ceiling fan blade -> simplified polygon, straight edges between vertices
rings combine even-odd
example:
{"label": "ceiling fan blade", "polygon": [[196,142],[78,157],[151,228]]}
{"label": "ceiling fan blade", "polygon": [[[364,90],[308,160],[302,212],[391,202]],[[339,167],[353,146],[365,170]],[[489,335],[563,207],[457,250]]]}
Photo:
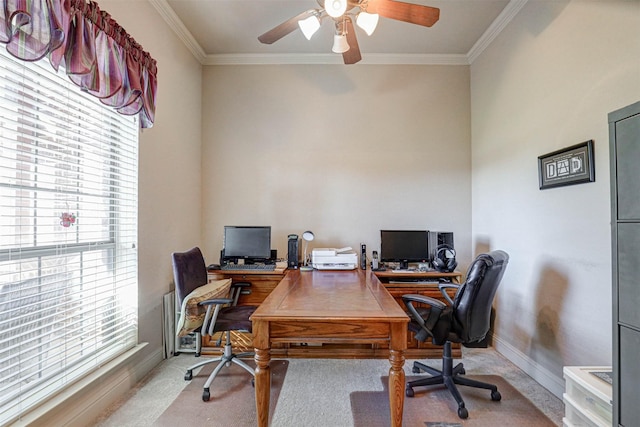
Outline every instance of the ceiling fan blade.
{"label": "ceiling fan blade", "polygon": [[423,26],[430,27],[438,21],[440,12],[439,8],[431,7],[391,0],[369,0],[367,8],[367,12],[372,13],[377,13],[382,16],[387,18],[406,22]]}
{"label": "ceiling fan blade", "polygon": [[353,23],[350,17],[347,17],[344,22],[347,32],[346,36],[347,42],[350,48],[345,52],[342,53],[344,62],[346,64],[354,64],[358,62],[362,59]]}
{"label": "ceiling fan blade", "polygon": [[299,28],[298,21],[305,19],[311,16],[316,12],[312,9],[307,11],[303,12],[298,15],[287,20],[275,27],[261,35],[258,38],[259,41],[265,44],[271,44],[287,35],[295,30]]}

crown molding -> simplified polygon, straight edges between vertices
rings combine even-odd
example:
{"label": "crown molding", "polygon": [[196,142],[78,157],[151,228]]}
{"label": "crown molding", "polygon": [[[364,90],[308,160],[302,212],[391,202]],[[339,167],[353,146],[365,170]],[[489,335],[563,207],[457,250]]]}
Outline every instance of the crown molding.
{"label": "crown molding", "polygon": [[522,8],[526,4],[528,0],[511,0],[504,9],[469,51],[466,56],[469,64],[472,64],[480,55],[493,41]]}
{"label": "crown molding", "polygon": [[181,20],[175,13],[173,9],[169,6],[166,0],[148,0],[156,9],[169,26],[183,42],[189,50],[200,63],[203,64],[207,55]]}
{"label": "crown molding", "polygon": [[[168,4],[166,0],[148,0],[199,62],[203,65],[266,65],[289,64],[332,64],[339,65],[343,64],[341,55],[332,54],[223,54],[207,55],[190,32]],[[400,64],[411,65],[470,65],[491,43],[529,0],[511,0],[496,19],[469,51],[468,54],[365,54],[362,59],[357,65],[396,65]]]}
{"label": "crown molding", "polygon": [[[329,53],[325,54],[227,54],[207,55],[202,65],[268,65],[287,64],[344,65],[342,55]],[[466,55],[401,54],[363,54],[362,60],[353,65],[396,65],[400,64],[409,65],[469,65]]]}

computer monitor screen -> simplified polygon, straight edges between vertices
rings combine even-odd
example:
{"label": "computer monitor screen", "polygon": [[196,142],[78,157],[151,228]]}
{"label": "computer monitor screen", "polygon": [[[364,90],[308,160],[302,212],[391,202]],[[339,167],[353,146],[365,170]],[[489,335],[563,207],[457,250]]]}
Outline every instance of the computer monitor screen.
{"label": "computer monitor screen", "polygon": [[239,259],[252,260],[268,260],[271,256],[271,226],[224,226],[224,260],[235,260]]}
{"label": "computer monitor screen", "polygon": [[408,263],[413,262],[428,262],[429,258],[428,241],[428,231],[424,230],[381,230],[381,254],[380,258],[382,262],[396,262],[400,263],[400,268],[408,269]]}

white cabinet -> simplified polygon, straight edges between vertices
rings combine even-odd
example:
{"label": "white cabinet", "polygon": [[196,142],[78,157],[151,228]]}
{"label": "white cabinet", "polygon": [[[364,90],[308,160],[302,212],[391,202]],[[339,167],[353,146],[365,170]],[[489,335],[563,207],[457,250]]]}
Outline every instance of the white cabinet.
{"label": "white cabinet", "polygon": [[566,367],[562,370],[565,381],[565,392],[563,396],[565,407],[565,416],[562,421],[565,427],[610,427],[612,423],[612,385],[604,379],[613,372],[611,367]]}

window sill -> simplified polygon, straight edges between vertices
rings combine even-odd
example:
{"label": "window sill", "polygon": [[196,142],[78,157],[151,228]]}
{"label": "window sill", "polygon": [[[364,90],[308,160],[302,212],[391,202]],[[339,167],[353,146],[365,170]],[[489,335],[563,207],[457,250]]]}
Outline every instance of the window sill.
{"label": "window sill", "polygon": [[[84,377],[23,416],[12,425],[17,426],[48,426],[52,425],[79,426],[85,426],[96,418],[103,410],[137,383],[155,364],[153,360],[141,360],[142,352],[148,343],[141,343],[107,363],[94,372]],[[149,369],[142,368],[148,363],[152,364]],[[157,365],[162,359],[160,355]]]}

